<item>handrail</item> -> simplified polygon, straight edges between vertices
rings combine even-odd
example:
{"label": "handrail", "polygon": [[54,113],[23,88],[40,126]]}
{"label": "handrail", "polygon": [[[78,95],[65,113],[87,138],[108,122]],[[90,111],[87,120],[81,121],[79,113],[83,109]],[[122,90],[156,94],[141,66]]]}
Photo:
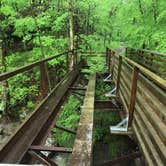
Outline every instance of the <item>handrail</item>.
{"label": "handrail", "polygon": [[120,56],[124,59],[131,65],[134,67],[136,67],[144,74],[149,78],[151,79],[158,85],[165,90],[166,90],[166,80],[165,80],[159,76],[152,72],[148,69],[144,67],[141,65],[140,65],[132,60],[131,60],[123,55],[124,54],[120,54],[116,51],[112,50],[114,53],[115,51],[115,56],[119,57]]}
{"label": "handrail", "polygon": [[159,76],[149,70],[142,66],[132,60],[129,59],[129,58],[122,56],[129,64],[133,66],[138,68],[141,72],[150,78],[157,84],[162,88],[165,90],[166,90],[166,80],[163,79]]}
{"label": "handrail", "polygon": [[145,49],[139,49],[132,47],[124,47],[126,48],[135,49],[133,50],[141,51],[149,53],[158,55],[162,56],[166,56],[166,54],[165,53],[161,53],[156,51],[153,51]]}
{"label": "handrail", "polygon": [[53,59],[56,58],[57,58],[70,52],[72,51],[68,51],[66,52],[65,52],[55,55],[48,57],[38,61],[32,63],[24,66],[12,71],[6,72],[2,74],[0,74],[0,81],[2,81],[14,76],[25,71],[27,71],[43,63]]}

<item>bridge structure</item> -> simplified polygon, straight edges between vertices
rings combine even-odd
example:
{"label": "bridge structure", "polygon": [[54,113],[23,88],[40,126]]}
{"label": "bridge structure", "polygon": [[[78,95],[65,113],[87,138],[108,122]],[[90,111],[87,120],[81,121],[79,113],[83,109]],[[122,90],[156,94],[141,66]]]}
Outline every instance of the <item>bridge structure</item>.
{"label": "bridge structure", "polygon": [[[93,73],[89,78],[87,88],[76,87],[75,83],[81,71],[81,69],[85,67],[85,62],[82,58],[84,54],[92,54],[94,53],[83,52],[78,56],[72,71],[68,71],[65,77],[47,94],[47,87],[45,63],[51,60],[62,56],[66,56],[66,66],[69,67],[69,57],[70,51],[65,52],[33,63],[10,72],[4,73],[0,75],[0,81],[6,80],[20,73],[31,70],[34,68],[39,67],[40,71],[41,85],[41,91],[43,98],[41,102],[25,121],[10,138],[6,144],[2,148],[0,152],[0,162],[10,164],[30,164],[36,161],[42,165],[57,166],[57,164],[40,151],[71,153],[68,165],[71,166],[88,166],[92,165],[93,151],[93,139],[94,111],[97,109],[102,109],[112,111],[118,111],[122,119],[120,123],[114,126],[110,126],[110,133],[116,135],[125,135],[138,144],[139,150],[130,154],[123,156],[102,164],[101,166],[114,165],[127,160],[133,160],[137,158],[144,159],[144,165],[157,166],[161,166],[166,164],[166,82],[165,77],[166,69],[163,64],[166,62],[166,55],[146,50],[139,50],[132,48],[126,48],[126,53],[119,53],[111,49],[107,48],[105,53],[101,55],[106,59],[107,70],[107,76],[102,79],[110,85],[110,91],[105,94],[108,98],[108,100],[96,100],[95,95],[95,90],[97,77],[97,73]],[[59,113],[69,91],[76,91],[81,89],[85,91],[85,95],[78,127],[76,131],[61,126],[55,125]],[[73,148],[51,146],[51,147],[45,145],[46,140],[53,126],[54,126],[65,132],[68,132],[76,135],[74,146]],[[156,71],[156,67],[160,66],[161,63],[162,69]]]}

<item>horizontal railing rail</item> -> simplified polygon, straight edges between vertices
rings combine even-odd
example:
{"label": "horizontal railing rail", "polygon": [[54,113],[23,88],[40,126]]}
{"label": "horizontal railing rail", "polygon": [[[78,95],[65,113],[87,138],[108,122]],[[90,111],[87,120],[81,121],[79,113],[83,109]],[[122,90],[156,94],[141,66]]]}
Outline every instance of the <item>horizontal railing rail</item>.
{"label": "horizontal railing rail", "polygon": [[166,77],[166,54],[161,53],[154,51],[147,50],[143,49],[139,49],[128,47],[127,46],[125,56],[136,62],[152,71],[157,74],[161,76],[161,77],[165,79]]}
{"label": "horizontal railing rail", "polygon": [[[114,50],[111,50],[110,52],[112,59],[114,56],[118,58],[120,57],[118,56],[122,57],[123,61],[124,60],[132,66],[138,68],[140,72],[146,76],[153,81],[163,89],[166,90],[166,80],[160,77],[160,76],[153,72],[148,69],[140,64],[139,64],[133,60],[129,58],[124,55],[119,53]],[[111,63],[110,61],[109,63]]]}
{"label": "horizontal railing rail", "polygon": [[7,72],[0,74],[0,81],[6,80],[7,79],[16,75],[32,69],[33,68],[42,64],[46,62],[54,59],[59,57],[63,55],[65,55],[71,52],[72,51],[66,51],[68,52],[64,52],[56,55],[51,56],[47,58],[45,58],[41,60],[34,62],[25,66],[19,68],[15,70]]}
{"label": "horizontal railing rail", "polygon": [[125,47],[127,48],[135,50],[144,52],[152,54],[155,54],[161,56],[166,56],[166,53],[161,53],[157,51],[153,51],[145,49],[140,49],[132,47]]}

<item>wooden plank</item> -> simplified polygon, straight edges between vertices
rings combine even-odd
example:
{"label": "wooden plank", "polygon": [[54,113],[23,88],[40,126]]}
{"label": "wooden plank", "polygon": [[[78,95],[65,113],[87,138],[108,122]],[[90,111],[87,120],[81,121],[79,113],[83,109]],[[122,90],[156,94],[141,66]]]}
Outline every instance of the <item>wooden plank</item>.
{"label": "wooden plank", "polygon": [[22,158],[27,151],[38,134],[51,115],[54,111],[56,107],[59,103],[64,95],[67,91],[68,87],[72,84],[79,72],[82,65],[81,62],[76,68],[76,69],[72,71],[59,83],[56,86],[51,92],[40,104],[25,121],[16,132],[12,135],[10,139],[7,143],[2,149],[0,153],[0,161],[4,163],[16,163],[20,162]]}
{"label": "wooden plank", "polygon": [[164,164],[161,159],[160,156],[161,155],[157,152],[155,147],[148,135],[147,132],[148,129],[143,127],[143,126],[140,120],[137,116],[137,114],[135,114],[135,121],[134,125],[137,125],[138,129],[139,128],[141,136],[142,141],[145,143],[145,146],[148,151],[149,155],[150,153],[151,159],[154,163],[154,164],[158,165],[162,165],[164,166]]}
{"label": "wooden plank", "polygon": [[[143,98],[145,102],[146,100],[146,102],[160,118],[161,120],[162,118],[162,122],[166,124],[166,113],[165,109],[166,110],[165,106],[166,102],[164,99],[166,98],[166,93],[164,98],[164,96],[157,97],[159,96],[156,95],[157,93],[155,89],[151,90],[150,85],[149,86],[148,82],[144,82],[143,84],[142,80],[142,76],[139,76],[140,81],[139,79],[138,81],[138,92]],[[158,92],[161,96],[162,94]],[[155,88],[155,86],[152,87]],[[160,98],[163,97],[162,99]],[[142,90],[143,88],[143,92]]]}
{"label": "wooden plank", "polygon": [[118,74],[117,79],[116,86],[117,90],[116,88],[116,94],[118,94],[120,83],[121,74],[122,62],[122,57],[119,57],[119,61],[118,70]]}
{"label": "wooden plank", "polygon": [[156,112],[155,112],[153,107],[150,106],[152,105],[148,103],[145,98],[143,94],[145,92],[143,91],[139,91],[141,92],[137,93],[137,97],[136,104],[137,102],[146,115],[151,123],[152,123],[154,128],[156,128],[156,129],[162,138],[166,140],[166,126],[160,118]]}
{"label": "wooden plank", "polygon": [[130,100],[129,109],[128,108],[129,112],[129,125],[130,127],[133,119],[134,110],[135,106],[136,95],[137,89],[137,82],[139,69],[136,67],[134,67],[132,76],[131,89],[130,94],[131,92],[130,96]]}
{"label": "wooden plank", "polygon": [[72,152],[72,148],[60,147],[51,146],[47,146],[33,145],[34,146],[30,146],[29,150],[38,151],[43,151],[56,152],[71,153]]}
{"label": "wooden plank", "polygon": [[124,105],[125,111],[127,114],[128,112],[128,107],[126,102],[125,101],[124,96],[120,90],[119,92],[120,102],[121,100],[123,107]]}
{"label": "wooden plank", "polygon": [[135,116],[139,117],[140,121],[142,121],[142,122],[144,125],[147,130],[148,128],[148,132],[146,133],[148,133],[150,138],[153,142],[154,146],[155,144],[156,149],[160,155],[163,161],[164,159],[166,162],[166,147],[163,142],[161,138],[159,136],[157,132],[154,128],[152,124],[149,121],[145,114],[141,109],[137,103],[136,105],[136,109]]}
{"label": "wooden plank", "polygon": [[82,110],[80,120],[77,131],[77,133],[74,145],[72,154],[69,161],[69,166],[90,166],[91,164],[92,158],[92,154],[93,136],[93,123],[94,105],[95,89],[96,75],[94,74],[93,73],[90,77],[86,93]]}

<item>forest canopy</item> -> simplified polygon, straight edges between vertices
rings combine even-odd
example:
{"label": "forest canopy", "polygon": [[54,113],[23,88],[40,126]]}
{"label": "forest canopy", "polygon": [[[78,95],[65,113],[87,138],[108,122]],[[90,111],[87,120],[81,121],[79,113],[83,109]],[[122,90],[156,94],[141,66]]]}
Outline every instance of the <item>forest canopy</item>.
{"label": "forest canopy", "polygon": [[[69,31],[70,27],[69,16],[69,2],[72,2],[74,42],[74,48],[78,48],[83,50],[96,51],[105,51],[106,46],[115,49],[121,46],[129,46],[138,48],[142,48],[164,52],[166,51],[166,30],[165,26],[166,20],[166,5],[165,0],[83,0],[31,0],[27,1],[23,0],[0,0],[0,41],[2,49],[0,56],[0,73],[13,70],[28,63],[62,52],[70,48],[70,40]],[[16,111],[26,112],[23,105],[27,104],[28,110],[33,108],[34,103],[37,99],[39,88],[34,82],[39,81],[39,71],[35,71],[22,75],[18,75],[8,81],[5,81],[0,88],[0,92],[2,92],[0,103],[0,110],[8,110],[5,112],[10,112],[14,107]],[[55,76],[54,78],[56,83],[64,74],[64,58],[63,58],[49,62],[48,68],[55,67]],[[103,68],[102,63],[98,68],[99,72]],[[21,84],[21,88],[17,86]],[[59,70],[61,66],[62,71]]]}
{"label": "forest canopy", "polygon": [[[79,47],[93,50],[98,49],[103,49],[107,46],[111,45],[114,47],[121,45],[130,46],[140,48],[144,45],[144,47],[153,50],[157,50],[161,52],[165,52],[166,32],[165,34],[166,10],[165,12],[166,5],[165,0],[102,0],[104,1],[96,0],[82,0],[84,1],[73,0],[72,5],[73,6],[75,42],[78,40]],[[68,5],[68,1],[64,0],[36,0],[32,1],[16,0],[1,0],[0,13],[0,37],[4,44],[5,49],[7,53],[12,53],[21,48],[19,47],[26,49],[33,49],[35,55],[39,53],[37,49],[40,44],[38,38],[39,35],[41,39],[41,43],[45,50],[45,54],[53,53],[57,50],[64,50],[69,44],[69,36]]]}

